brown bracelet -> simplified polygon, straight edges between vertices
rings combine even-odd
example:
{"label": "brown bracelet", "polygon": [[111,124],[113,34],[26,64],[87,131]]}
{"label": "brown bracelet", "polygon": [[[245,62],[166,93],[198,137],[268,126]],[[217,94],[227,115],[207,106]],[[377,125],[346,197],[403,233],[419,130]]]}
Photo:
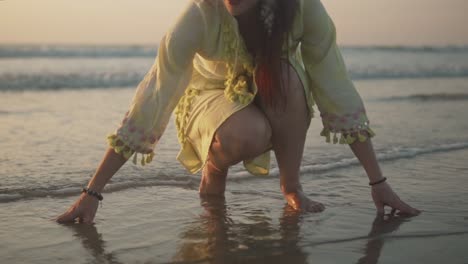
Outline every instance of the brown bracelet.
{"label": "brown bracelet", "polygon": [[375,182],[369,182],[369,185],[372,186],[385,182],[387,179],[386,177],[383,178]]}
{"label": "brown bracelet", "polygon": [[93,196],[99,200],[100,201],[104,200],[103,199],[103,196],[99,193],[96,191],[91,190],[87,188],[83,188],[82,191],[82,193],[86,193],[91,196]]}

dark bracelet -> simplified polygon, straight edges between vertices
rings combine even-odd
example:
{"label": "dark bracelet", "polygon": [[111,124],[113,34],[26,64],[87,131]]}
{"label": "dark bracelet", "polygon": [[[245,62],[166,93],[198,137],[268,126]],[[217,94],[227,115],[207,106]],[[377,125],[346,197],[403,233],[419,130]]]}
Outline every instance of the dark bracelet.
{"label": "dark bracelet", "polygon": [[383,178],[375,182],[370,182],[369,185],[372,186],[385,182],[387,179],[386,177]]}
{"label": "dark bracelet", "polygon": [[87,188],[83,188],[82,191],[82,193],[87,193],[87,194],[95,197],[100,201],[104,200],[103,199],[103,197],[99,192],[91,190]]}

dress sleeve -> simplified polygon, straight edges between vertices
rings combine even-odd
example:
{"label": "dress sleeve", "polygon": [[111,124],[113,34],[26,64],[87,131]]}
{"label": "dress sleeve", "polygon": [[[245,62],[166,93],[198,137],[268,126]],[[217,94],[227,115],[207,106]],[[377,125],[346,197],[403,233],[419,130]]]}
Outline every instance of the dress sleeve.
{"label": "dress sleeve", "polygon": [[179,100],[183,95],[190,81],[192,72],[192,63],[195,53],[199,50],[204,34],[204,24],[200,9],[193,0],[188,6],[171,29],[165,34],[160,43],[157,56],[153,65],[139,84],[126,114],[119,128],[112,134],[108,136],[108,144],[116,152],[128,159],[135,153],[133,160],[136,164],[137,152],[143,154],[140,164],[144,165],[152,160],[155,146],[165,130],[171,115]]}
{"label": "dress sleeve", "polygon": [[321,136],[326,137],[326,142],[330,142],[344,144],[351,144],[357,140],[364,142],[368,137],[372,137],[376,134],[369,128],[369,121],[362,100],[349,76],[340,51],[336,42],[336,30],[333,22],[320,0],[304,0],[302,13],[303,29],[303,34],[301,42],[301,55],[308,78],[312,94],[320,112],[323,125]]}

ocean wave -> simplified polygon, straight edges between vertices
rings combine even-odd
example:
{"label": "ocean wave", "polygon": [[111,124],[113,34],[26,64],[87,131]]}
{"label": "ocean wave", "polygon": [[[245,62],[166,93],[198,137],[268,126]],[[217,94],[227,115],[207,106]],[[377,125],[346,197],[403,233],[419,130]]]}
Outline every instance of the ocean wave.
{"label": "ocean wave", "polygon": [[[0,91],[46,90],[51,89],[66,89],[124,87],[134,86],[138,84],[154,61],[156,51],[152,48],[141,46],[125,46],[119,47],[107,46],[0,46]],[[468,47],[371,47],[343,47],[343,54],[350,77],[354,80],[397,79],[454,78],[468,77]]]}
{"label": "ocean wave", "polygon": [[[154,57],[158,48],[157,45],[0,45],[0,58],[27,58],[50,57],[54,58],[61,57],[90,57],[95,58],[118,57]],[[463,53],[468,52],[468,46],[372,46],[360,46],[344,45],[339,47],[345,52],[350,51],[361,51],[368,52],[368,51],[417,53]]]}
{"label": "ocean wave", "polygon": [[449,67],[443,68],[410,69],[392,67],[380,69],[368,69],[364,70],[359,68],[348,67],[349,73],[353,80],[368,80],[391,79],[416,79],[439,78],[447,78],[468,77],[468,64],[462,68],[454,69]]}
{"label": "ocean wave", "polygon": [[468,52],[468,46],[457,46],[453,45],[445,46],[404,46],[400,45],[390,46],[376,46],[372,45],[368,46],[353,46],[349,45],[347,46],[343,46],[343,49],[352,50],[359,50],[376,51],[395,52],[399,52],[422,53],[451,53]]}
{"label": "ocean wave", "polygon": [[[195,190],[198,189],[199,177],[191,175],[183,175],[175,177],[171,175],[161,174],[154,178],[126,181],[109,183],[106,187],[105,193],[115,192],[132,188],[158,186],[166,186],[177,187]],[[25,199],[29,199],[45,197],[61,197],[74,196],[79,194],[81,190],[81,186],[55,186],[49,187],[14,189],[0,189],[0,203],[5,202],[12,202]],[[377,154],[378,160],[382,162],[414,158],[423,155],[441,152],[447,152],[465,149],[468,149],[468,142],[453,143],[436,145],[421,147],[396,147]],[[302,174],[317,174],[330,172],[334,170],[346,168],[359,165],[359,161],[355,158],[343,158],[337,161],[321,164],[303,165],[300,170]],[[244,171],[236,173],[229,173],[228,181],[239,181],[251,179],[255,177]],[[270,172],[270,177],[276,177],[280,174],[277,168],[273,168]]]}
{"label": "ocean wave", "polygon": [[4,74],[0,75],[0,91],[12,91],[35,90],[46,90],[69,89],[110,88],[108,87],[135,87],[142,79],[145,73],[138,73],[134,71],[129,71],[125,72],[90,72],[70,73],[62,74],[58,73],[36,74]]}
{"label": "ocean wave", "polygon": [[[119,87],[135,87],[143,78],[145,72],[140,70],[141,67],[129,68],[125,71],[119,70],[101,70],[97,72],[89,71],[61,73],[56,72],[36,73],[0,73],[0,91],[46,90],[69,89],[81,89]],[[350,76],[354,80],[391,79],[414,78],[443,78],[468,77],[468,65],[466,69],[462,69],[455,71],[449,70],[445,71],[439,70],[422,70],[418,72],[398,72],[392,69],[369,71],[365,72],[359,69],[350,68]],[[425,99],[423,94],[420,99]],[[398,97],[392,100],[399,100]]]}
{"label": "ocean wave", "polygon": [[[441,152],[446,152],[465,149],[468,149],[468,142],[460,142],[456,143],[452,143],[420,147],[397,147],[377,154],[378,161],[392,161],[402,159],[416,158],[421,155],[423,155]],[[314,173],[323,173],[358,165],[361,163],[355,158],[344,158],[337,161],[322,164],[304,165],[300,168],[301,173],[307,174]],[[250,174],[246,172],[240,172],[229,176],[234,177],[238,180],[244,178],[250,178]],[[279,176],[279,172],[278,168],[275,168],[270,171],[270,176]]]}
{"label": "ocean wave", "polygon": [[69,57],[92,58],[126,57],[154,57],[158,46],[141,46],[137,45],[133,46],[119,46],[111,45],[107,46],[75,45],[0,45],[0,58],[42,58],[46,57],[59,58]]}
{"label": "ocean wave", "polygon": [[463,101],[468,100],[468,93],[436,93],[432,94],[416,94],[405,96],[395,96],[381,99],[381,101],[408,101],[406,100],[414,101],[412,100],[425,102],[428,101],[430,102],[435,101]]}
{"label": "ocean wave", "polygon": [[[68,186],[64,187],[56,186],[52,187],[42,187],[28,188],[8,189],[0,190],[0,203],[11,202],[27,199],[31,199],[49,197],[66,197],[80,195],[83,186]],[[195,190],[198,186],[197,178],[190,176],[179,176],[176,178],[169,179],[169,176],[164,176],[160,175],[157,179],[143,179],[139,181],[129,181],[115,182],[107,184],[104,193],[111,193],[133,188],[159,186],[167,186],[185,188]]]}

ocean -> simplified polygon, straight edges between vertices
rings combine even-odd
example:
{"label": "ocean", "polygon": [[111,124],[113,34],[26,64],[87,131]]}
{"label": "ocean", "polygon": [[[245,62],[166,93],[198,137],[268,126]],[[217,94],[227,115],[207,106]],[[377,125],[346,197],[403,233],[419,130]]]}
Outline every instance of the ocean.
{"label": "ocean", "polygon": [[145,167],[137,166],[129,162],[113,177],[105,189],[103,206],[99,208],[94,225],[59,225],[51,220],[69,207],[93,174],[106,148],[106,135],[115,130],[127,109],[137,84],[153,63],[157,48],[152,46],[120,46],[0,45],[0,220],[0,255],[5,263],[199,263],[435,263],[441,262],[467,264],[468,222],[468,47],[344,46],[342,52],[350,74],[365,103],[371,125],[376,134],[373,143],[384,174],[393,188],[403,200],[424,211],[420,216],[410,218],[393,217],[383,220],[376,217],[365,173],[347,146],[326,144],[320,135],[321,123],[317,114],[309,129],[301,169],[301,177],[304,189],[308,196],[325,204],[326,211],[316,214],[299,214],[291,211],[285,204],[280,191],[277,166],[273,158],[271,174],[265,177],[252,177],[239,165],[232,167],[229,173],[225,200],[201,200],[197,192],[200,175],[190,175],[175,159],[179,149],[173,119],[156,149],[155,161]]}

